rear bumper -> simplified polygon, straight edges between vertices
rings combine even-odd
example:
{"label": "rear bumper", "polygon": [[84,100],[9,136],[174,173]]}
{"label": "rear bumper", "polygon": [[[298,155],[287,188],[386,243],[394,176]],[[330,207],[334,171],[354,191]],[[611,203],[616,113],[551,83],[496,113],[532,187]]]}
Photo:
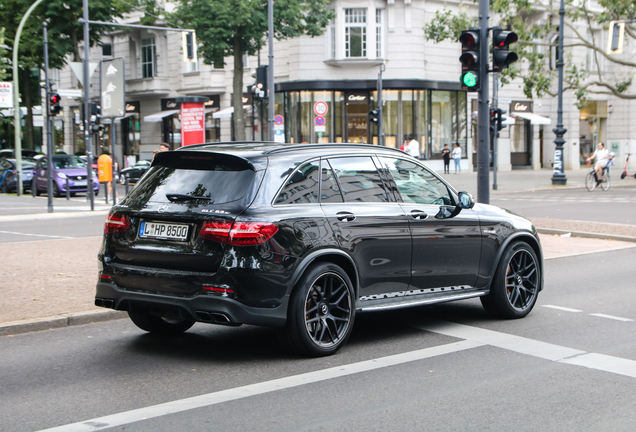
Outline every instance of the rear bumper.
{"label": "rear bumper", "polygon": [[247,324],[276,327],[282,327],[286,321],[288,298],[280,306],[273,308],[257,308],[247,306],[235,300],[212,295],[198,295],[187,298],[122,290],[112,283],[98,282],[96,288],[95,305],[112,309],[128,311],[132,308],[143,308],[157,315],[191,320],[199,322],[228,325],[236,325]]}

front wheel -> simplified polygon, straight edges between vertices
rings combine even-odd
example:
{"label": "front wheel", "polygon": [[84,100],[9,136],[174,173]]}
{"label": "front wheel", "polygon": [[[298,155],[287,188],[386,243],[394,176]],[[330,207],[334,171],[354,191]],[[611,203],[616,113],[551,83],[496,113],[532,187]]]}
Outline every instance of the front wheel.
{"label": "front wheel", "polygon": [[586,176],[585,183],[587,190],[591,192],[595,189],[597,183],[596,181],[596,177],[593,172],[589,172]]}
{"label": "front wheel", "polygon": [[540,288],[541,280],[540,270],[537,257],[534,251],[526,242],[513,242],[505,251],[496,269],[489,294],[480,298],[482,304],[488,313],[498,318],[511,319],[523,318],[532,310],[536,302]]}
{"label": "front wheel", "polygon": [[126,183],[126,175],[122,174],[119,177],[119,182],[121,185],[125,185]]}
{"label": "front wheel", "polygon": [[129,317],[135,325],[141,329],[151,333],[167,336],[180,334],[186,331],[194,325],[195,321],[176,319],[171,319],[152,315],[142,309],[128,310]]}
{"label": "front wheel", "polygon": [[353,327],[355,312],[354,290],[348,275],[337,265],[329,263],[320,263],[311,266],[305,273],[295,288],[291,296],[287,322],[285,327],[279,331],[279,337],[282,343],[293,350],[304,355],[317,357],[331,355],[338,351],[350,336]]}
{"label": "front wheel", "polygon": [[601,184],[603,191],[607,191],[610,187],[610,175],[608,172],[604,174]]}

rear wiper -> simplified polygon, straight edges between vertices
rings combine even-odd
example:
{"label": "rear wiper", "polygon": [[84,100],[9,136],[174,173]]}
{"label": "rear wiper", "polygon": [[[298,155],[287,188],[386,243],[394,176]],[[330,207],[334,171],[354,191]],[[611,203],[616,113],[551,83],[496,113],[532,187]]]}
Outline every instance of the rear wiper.
{"label": "rear wiper", "polygon": [[198,197],[189,195],[181,194],[166,194],[166,197],[172,202],[182,201],[195,200],[200,200],[211,201],[211,198],[207,197]]}

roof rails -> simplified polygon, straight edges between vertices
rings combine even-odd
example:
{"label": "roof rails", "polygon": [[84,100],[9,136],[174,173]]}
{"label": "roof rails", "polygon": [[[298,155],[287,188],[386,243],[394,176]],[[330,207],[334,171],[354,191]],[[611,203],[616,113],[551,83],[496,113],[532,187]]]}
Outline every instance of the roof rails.
{"label": "roof rails", "polygon": [[265,145],[269,145],[273,148],[265,149],[262,154],[271,154],[302,149],[310,149],[323,148],[326,146],[331,146],[340,148],[347,147],[373,149],[377,150],[381,149],[400,150],[389,147],[385,147],[371,144],[351,143],[321,143],[303,144],[281,143],[265,141],[238,141],[234,142],[210,143],[195,144],[177,148],[176,150],[186,150],[204,147],[229,147],[243,144],[255,146]]}
{"label": "roof rails", "polygon": [[299,149],[316,148],[323,148],[326,146],[332,146],[341,148],[344,147],[365,148],[369,149],[372,148],[377,150],[379,148],[385,149],[387,148],[392,149],[389,147],[382,147],[377,145],[369,144],[347,143],[315,143],[311,144],[292,144],[271,149],[264,152],[264,154],[269,154]]}

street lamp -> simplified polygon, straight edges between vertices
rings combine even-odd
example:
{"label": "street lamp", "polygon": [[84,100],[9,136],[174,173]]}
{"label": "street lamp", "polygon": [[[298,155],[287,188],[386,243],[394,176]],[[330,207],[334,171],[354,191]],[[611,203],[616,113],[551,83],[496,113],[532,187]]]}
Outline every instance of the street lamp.
{"label": "street lamp", "polygon": [[557,64],[558,72],[558,96],[557,123],[556,127],[553,131],[557,138],[553,141],[556,145],[554,160],[554,167],[552,181],[552,185],[566,185],[567,179],[564,173],[564,163],[563,146],[565,142],[563,135],[568,131],[563,126],[563,65],[564,65],[563,58],[564,19],[565,11],[564,0],[561,0],[559,13],[560,17],[559,34],[559,47]]}

